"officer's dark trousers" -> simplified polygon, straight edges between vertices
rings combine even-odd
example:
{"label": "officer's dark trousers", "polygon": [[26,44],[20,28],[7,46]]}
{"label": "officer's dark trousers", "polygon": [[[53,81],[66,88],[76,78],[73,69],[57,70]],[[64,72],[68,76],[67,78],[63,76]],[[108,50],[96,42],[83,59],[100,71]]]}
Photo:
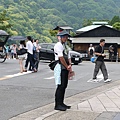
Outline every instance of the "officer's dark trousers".
{"label": "officer's dark trousers", "polygon": [[62,70],[61,71],[61,85],[58,85],[56,90],[55,97],[55,106],[60,105],[62,105],[64,103],[64,99],[65,91],[67,87],[68,81],[68,70],[64,69]]}
{"label": "officer's dark trousers", "polygon": [[97,78],[96,77],[99,71],[100,68],[101,70],[101,71],[104,77],[104,80],[108,79],[108,75],[106,67],[104,61],[96,61],[95,66],[93,77],[93,78]]}

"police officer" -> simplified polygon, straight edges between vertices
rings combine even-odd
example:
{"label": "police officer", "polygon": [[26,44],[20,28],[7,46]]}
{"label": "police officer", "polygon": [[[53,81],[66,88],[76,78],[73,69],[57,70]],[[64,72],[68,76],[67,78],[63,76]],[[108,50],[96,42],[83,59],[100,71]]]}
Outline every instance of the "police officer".
{"label": "police officer", "polygon": [[[69,71],[72,71],[71,65],[71,61],[72,60],[68,59],[68,55],[65,52],[65,44],[67,40],[69,35],[67,31],[63,30],[63,31],[58,33],[57,36],[60,36],[60,38],[59,42],[56,43],[54,47],[55,56],[55,60],[59,60],[59,64],[61,65],[61,72],[60,76],[61,84],[57,84],[57,86],[55,94],[55,108],[53,109],[57,110],[64,111],[67,109],[70,109],[71,107],[72,106],[68,106],[64,104],[64,99],[65,91],[67,87],[68,83],[68,75]],[[54,72],[56,72],[55,70]]]}

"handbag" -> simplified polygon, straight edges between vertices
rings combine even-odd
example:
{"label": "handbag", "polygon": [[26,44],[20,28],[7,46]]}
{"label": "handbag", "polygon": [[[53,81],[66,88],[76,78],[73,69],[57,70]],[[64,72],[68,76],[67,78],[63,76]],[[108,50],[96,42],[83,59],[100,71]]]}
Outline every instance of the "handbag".
{"label": "handbag", "polygon": [[49,66],[51,70],[55,70],[54,69],[56,65],[59,61],[60,60],[55,60],[57,61],[53,61],[47,66]]}
{"label": "handbag", "polygon": [[92,59],[90,59],[92,63],[95,63],[98,57],[94,56],[92,57],[90,58]]}
{"label": "handbag", "polygon": [[27,53],[27,49],[23,48],[21,48],[21,49],[17,51],[17,55],[22,55],[26,53]]}
{"label": "handbag", "polygon": [[68,80],[73,80],[75,75],[75,72],[73,71],[69,71],[68,76]]}

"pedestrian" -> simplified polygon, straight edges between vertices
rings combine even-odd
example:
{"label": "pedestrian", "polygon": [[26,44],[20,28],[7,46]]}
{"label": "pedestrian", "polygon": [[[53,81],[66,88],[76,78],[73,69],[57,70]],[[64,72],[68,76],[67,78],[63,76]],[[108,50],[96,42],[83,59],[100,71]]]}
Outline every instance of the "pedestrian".
{"label": "pedestrian", "polygon": [[39,44],[39,40],[37,39],[35,39],[33,44],[35,48],[34,50],[34,54],[35,66],[35,67],[38,72],[39,59],[40,50],[41,46]]}
{"label": "pedestrian", "polygon": [[105,56],[104,51],[105,39],[101,39],[100,42],[100,43],[95,49],[95,54],[97,57],[97,59],[95,63],[95,67],[93,76],[93,80],[97,80],[97,75],[99,71],[100,68],[101,70],[101,71],[104,77],[104,82],[107,83],[105,82],[110,82],[111,80],[112,79],[108,79],[108,75],[106,67],[104,61],[104,57],[106,57],[106,54]]}
{"label": "pedestrian", "polygon": [[[34,51],[35,51],[34,40],[35,39],[31,39],[32,45],[33,43],[33,56],[32,61],[35,67],[35,58],[34,60],[35,56],[35,52]],[[32,68],[31,62],[29,65],[29,71],[33,71]]]}
{"label": "pedestrian", "polygon": [[53,109],[57,110],[64,111],[67,109],[70,109],[71,107],[72,106],[68,106],[64,104],[64,101],[65,91],[67,87],[68,83],[68,75],[69,71],[72,71],[71,62],[71,61],[68,57],[68,55],[64,53],[65,49],[64,44],[65,46],[65,42],[67,41],[69,34],[65,31],[63,31],[59,33],[58,32],[57,36],[60,36],[59,42],[56,43],[54,47],[55,56],[55,60],[58,60],[60,65],[61,66],[57,68],[59,69],[56,68],[57,66],[56,64],[55,68],[56,70],[54,70],[54,74],[56,74],[57,71],[58,71],[62,72],[58,75],[60,75],[60,82],[59,82],[56,84],[57,86],[55,94],[55,108]]}
{"label": "pedestrian", "polygon": [[17,48],[16,44],[13,44],[11,50],[12,58],[15,59],[17,58]]}
{"label": "pedestrian", "polygon": [[90,44],[90,46],[88,50],[88,55],[89,53],[90,58],[93,57],[94,52],[95,50],[92,44]]}
{"label": "pedestrian", "polygon": [[25,65],[25,73],[27,70],[28,64],[30,61],[30,66],[32,66],[32,71],[35,72],[37,71],[34,65],[33,56],[33,45],[31,36],[27,36],[28,43],[27,41],[26,45],[27,53],[27,57]]}
{"label": "pedestrian", "polygon": [[10,46],[8,45],[4,48],[6,48],[7,58],[8,59],[10,59]]}
{"label": "pedestrian", "polygon": [[[20,72],[23,73],[24,71],[23,61],[24,61],[26,57],[26,53],[22,55],[18,55],[19,62],[20,68]],[[23,48],[26,49],[26,45],[25,41],[20,41],[20,45],[18,49],[19,50]]]}
{"label": "pedestrian", "polygon": [[10,52],[9,50],[10,54],[10,59],[14,58],[13,57],[13,52],[12,48],[13,44],[11,44],[10,47]]}
{"label": "pedestrian", "polygon": [[112,45],[110,45],[109,48],[109,58],[112,62],[114,55],[114,49]]}

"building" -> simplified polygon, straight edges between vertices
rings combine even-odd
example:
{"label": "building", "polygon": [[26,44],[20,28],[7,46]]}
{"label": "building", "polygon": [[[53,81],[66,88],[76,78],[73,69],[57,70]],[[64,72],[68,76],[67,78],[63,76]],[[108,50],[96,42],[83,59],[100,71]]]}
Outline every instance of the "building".
{"label": "building", "polygon": [[106,55],[107,53],[107,59],[109,54],[109,53],[108,49],[110,45],[113,45],[114,47],[114,54],[116,57],[118,52],[119,57],[120,59],[120,31],[113,29],[112,26],[110,26],[106,24],[101,24],[103,25],[97,24],[98,25],[94,24],[96,25],[93,24],[93,25],[82,28],[76,31],[77,34],[74,37],[70,38],[71,42],[73,45],[74,50],[81,52],[87,53],[88,51],[89,45],[92,44],[93,44],[94,47],[99,44],[100,39],[104,39],[106,40],[105,51]]}
{"label": "building", "polygon": [[56,26],[53,30],[63,31],[64,30],[68,31],[70,33],[71,30],[72,32],[73,28],[67,25],[62,25],[64,26]]}

